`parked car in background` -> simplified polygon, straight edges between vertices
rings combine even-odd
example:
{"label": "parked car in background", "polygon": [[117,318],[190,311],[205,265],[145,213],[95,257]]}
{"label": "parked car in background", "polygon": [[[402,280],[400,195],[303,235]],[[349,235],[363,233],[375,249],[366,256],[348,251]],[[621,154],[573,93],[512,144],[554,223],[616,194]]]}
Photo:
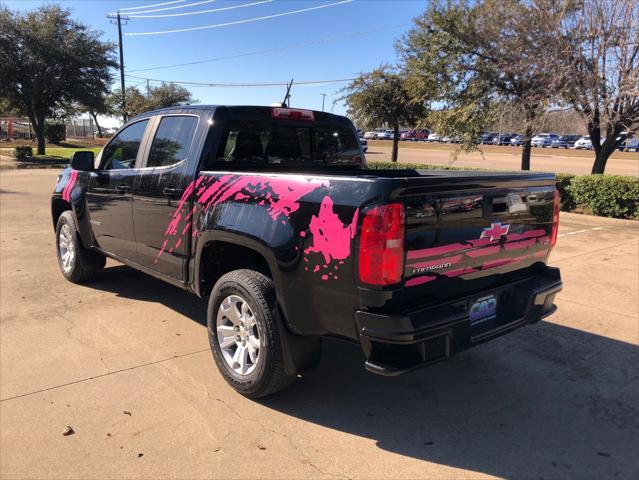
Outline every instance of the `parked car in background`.
{"label": "parked car in background", "polygon": [[575,142],[572,148],[577,149],[585,149],[589,150],[592,149],[592,144],[591,140],[589,136],[582,136]]}
{"label": "parked car in background", "polygon": [[544,148],[552,146],[552,141],[559,138],[559,134],[547,133],[540,133],[532,138],[531,143],[532,147],[540,147]]}
{"label": "parked car in background", "polygon": [[441,142],[442,140],[442,136],[438,134],[434,133],[432,133],[428,135],[427,140],[429,142]]}
{"label": "parked car in background", "polygon": [[510,142],[510,146],[519,146],[523,145],[524,137],[523,135],[515,135],[511,137]]}
{"label": "parked car in background", "polygon": [[358,131],[358,139],[360,144],[363,151],[366,152],[368,147],[368,142],[364,137],[362,133],[361,135]]}
{"label": "parked car in background", "polygon": [[377,131],[367,131],[369,132],[365,132],[363,138],[368,140],[377,138]]}
{"label": "parked car in background", "polygon": [[621,142],[618,147],[618,150],[623,151],[634,152],[639,151],[639,139],[634,136],[634,134],[627,132],[622,132],[620,136],[616,139]]}
{"label": "parked car in background", "polygon": [[513,136],[514,135],[510,134],[502,133],[503,134],[498,134],[494,137],[493,138],[491,143],[494,145],[510,145],[510,141]]}
{"label": "parked car in background", "polygon": [[639,138],[635,137],[628,137],[620,146],[619,148],[621,151],[634,152],[639,152]]}
{"label": "parked car in background", "polygon": [[416,129],[418,130],[414,130],[414,141],[427,141],[430,131],[427,129]]}
{"label": "parked car in background", "polygon": [[426,129],[415,129],[406,131],[401,134],[401,139],[408,141],[426,141],[430,132]]}
{"label": "parked car in background", "polygon": [[381,140],[392,140],[394,137],[394,132],[390,130],[382,130],[377,133],[376,139]]}
{"label": "parked car in background", "polygon": [[479,143],[482,144],[487,144],[491,143],[496,134],[494,133],[483,133],[479,138]]}
{"label": "parked car in background", "polygon": [[563,135],[558,138],[551,141],[551,148],[571,148],[574,144],[580,137],[579,135]]}

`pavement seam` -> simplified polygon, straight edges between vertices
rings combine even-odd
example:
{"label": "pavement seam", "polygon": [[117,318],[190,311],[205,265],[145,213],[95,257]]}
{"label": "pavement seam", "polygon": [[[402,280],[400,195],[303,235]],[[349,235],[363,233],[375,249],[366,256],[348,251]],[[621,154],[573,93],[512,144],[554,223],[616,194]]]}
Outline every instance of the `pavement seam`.
{"label": "pavement seam", "polygon": [[0,399],[0,402],[3,402],[17,399],[60,388],[81,383],[116,374],[162,363],[172,360],[196,354],[211,351],[208,348],[179,355],[176,355],[156,361],[125,368],[116,370],[106,373],[93,376],[87,378],[74,381],[26,393],[13,396],[8,398]]}

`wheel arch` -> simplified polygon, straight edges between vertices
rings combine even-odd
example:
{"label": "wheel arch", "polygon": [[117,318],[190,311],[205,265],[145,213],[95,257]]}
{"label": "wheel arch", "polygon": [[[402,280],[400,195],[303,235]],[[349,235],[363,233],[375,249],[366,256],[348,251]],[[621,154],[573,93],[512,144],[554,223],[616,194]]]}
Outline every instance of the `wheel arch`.
{"label": "wheel arch", "polygon": [[53,226],[54,232],[56,228],[59,218],[65,211],[69,210],[73,210],[72,205],[68,202],[60,197],[58,198],[53,198],[51,204],[51,210]]}

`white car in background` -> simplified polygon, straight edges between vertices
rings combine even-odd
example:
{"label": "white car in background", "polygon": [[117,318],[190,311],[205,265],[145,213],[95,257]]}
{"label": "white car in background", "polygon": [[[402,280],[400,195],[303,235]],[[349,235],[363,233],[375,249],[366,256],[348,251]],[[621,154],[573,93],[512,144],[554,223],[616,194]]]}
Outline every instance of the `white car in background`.
{"label": "white car in background", "polygon": [[369,132],[365,132],[363,138],[368,140],[372,139],[376,139],[377,137],[378,132],[376,131],[367,131]]}
{"label": "white car in background", "polygon": [[362,148],[363,151],[366,152],[368,148],[368,143],[364,136],[362,136],[358,135],[358,139]]}
{"label": "white car in background", "polygon": [[558,134],[546,133],[540,133],[532,138],[531,142],[531,146],[536,147],[541,147],[545,148],[547,147],[551,147],[553,140],[557,140],[560,136]]}
{"label": "white car in background", "polygon": [[572,148],[577,149],[588,149],[588,150],[592,149],[592,144],[591,140],[589,136],[583,136],[577,140]]}
{"label": "white car in background", "polygon": [[377,134],[377,139],[380,140],[392,140],[394,136],[393,132],[389,130],[382,130],[384,131],[379,131]]}
{"label": "white car in background", "polygon": [[427,141],[430,142],[441,142],[442,140],[442,136],[438,134],[434,133],[431,133],[428,137]]}

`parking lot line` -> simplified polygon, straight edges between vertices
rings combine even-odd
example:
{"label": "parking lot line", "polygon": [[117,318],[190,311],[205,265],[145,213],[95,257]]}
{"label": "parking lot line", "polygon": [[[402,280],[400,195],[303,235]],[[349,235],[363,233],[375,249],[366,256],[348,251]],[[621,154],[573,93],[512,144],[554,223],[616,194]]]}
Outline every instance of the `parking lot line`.
{"label": "parking lot line", "polygon": [[605,229],[605,227],[600,226],[592,228],[586,229],[585,229],[559,234],[558,237],[562,237],[572,235],[588,232],[592,231],[596,231]]}

